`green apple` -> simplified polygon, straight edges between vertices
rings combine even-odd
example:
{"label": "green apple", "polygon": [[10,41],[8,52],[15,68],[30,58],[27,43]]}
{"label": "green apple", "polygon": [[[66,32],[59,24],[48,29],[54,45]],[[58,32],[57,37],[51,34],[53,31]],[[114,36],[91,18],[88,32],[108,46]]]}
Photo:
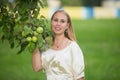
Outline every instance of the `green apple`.
{"label": "green apple", "polygon": [[38,11],[38,9],[35,9],[35,11]]}
{"label": "green apple", "polygon": [[33,42],[37,42],[37,40],[38,40],[36,36],[33,36],[32,39]]}
{"label": "green apple", "polygon": [[38,33],[43,33],[43,28],[42,27],[38,27],[37,30]]}
{"label": "green apple", "polygon": [[36,37],[37,35],[39,34],[35,31],[33,32]]}
{"label": "green apple", "polygon": [[29,43],[32,39],[31,37],[27,37],[26,39]]}
{"label": "green apple", "polygon": [[23,37],[27,36],[25,35],[25,31],[22,31],[22,37]]}

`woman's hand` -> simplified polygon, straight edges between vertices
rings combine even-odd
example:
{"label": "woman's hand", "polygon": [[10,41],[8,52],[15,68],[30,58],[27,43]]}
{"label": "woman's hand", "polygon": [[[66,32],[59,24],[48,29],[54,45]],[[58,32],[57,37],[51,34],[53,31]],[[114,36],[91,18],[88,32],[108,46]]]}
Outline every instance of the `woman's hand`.
{"label": "woman's hand", "polygon": [[34,50],[32,57],[32,66],[34,71],[37,72],[42,69],[42,65],[41,56],[39,49],[39,48],[36,47]]}

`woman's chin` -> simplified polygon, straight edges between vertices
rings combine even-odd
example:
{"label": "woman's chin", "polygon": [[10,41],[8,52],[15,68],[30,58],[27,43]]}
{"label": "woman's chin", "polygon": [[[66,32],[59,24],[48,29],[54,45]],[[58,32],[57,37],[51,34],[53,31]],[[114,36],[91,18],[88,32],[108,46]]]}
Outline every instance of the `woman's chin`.
{"label": "woman's chin", "polygon": [[55,32],[55,35],[60,35],[65,33],[58,32]]}

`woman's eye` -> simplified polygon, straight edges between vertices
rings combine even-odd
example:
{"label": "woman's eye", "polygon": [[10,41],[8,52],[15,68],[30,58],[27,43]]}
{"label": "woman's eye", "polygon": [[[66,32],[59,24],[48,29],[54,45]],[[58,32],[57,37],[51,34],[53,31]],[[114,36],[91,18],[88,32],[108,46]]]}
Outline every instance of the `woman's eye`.
{"label": "woman's eye", "polygon": [[55,19],[53,21],[57,22],[59,20]]}
{"label": "woman's eye", "polygon": [[61,21],[61,23],[64,23],[66,21]]}
{"label": "woman's eye", "polygon": [[55,22],[65,23],[67,21],[63,20],[53,19],[54,23]]}

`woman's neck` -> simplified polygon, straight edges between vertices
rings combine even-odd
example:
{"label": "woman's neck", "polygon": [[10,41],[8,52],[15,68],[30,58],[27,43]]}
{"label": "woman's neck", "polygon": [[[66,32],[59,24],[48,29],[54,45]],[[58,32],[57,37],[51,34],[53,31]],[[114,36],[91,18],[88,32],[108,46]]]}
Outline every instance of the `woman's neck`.
{"label": "woman's neck", "polygon": [[54,44],[55,43],[61,43],[66,37],[63,35],[59,35],[55,36]]}
{"label": "woman's neck", "polygon": [[56,35],[54,39],[53,46],[54,49],[60,49],[64,47],[64,43],[66,42],[67,38],[63,35]]}
{"label": "woman's neck", "polygon": [[59,35],[55,36],[54,41],[52,47],[54,49],[59,50],[64,48],[68,45],[69,45],[71,41],[68,39],[63,35],[61,35],[57,36]]}

